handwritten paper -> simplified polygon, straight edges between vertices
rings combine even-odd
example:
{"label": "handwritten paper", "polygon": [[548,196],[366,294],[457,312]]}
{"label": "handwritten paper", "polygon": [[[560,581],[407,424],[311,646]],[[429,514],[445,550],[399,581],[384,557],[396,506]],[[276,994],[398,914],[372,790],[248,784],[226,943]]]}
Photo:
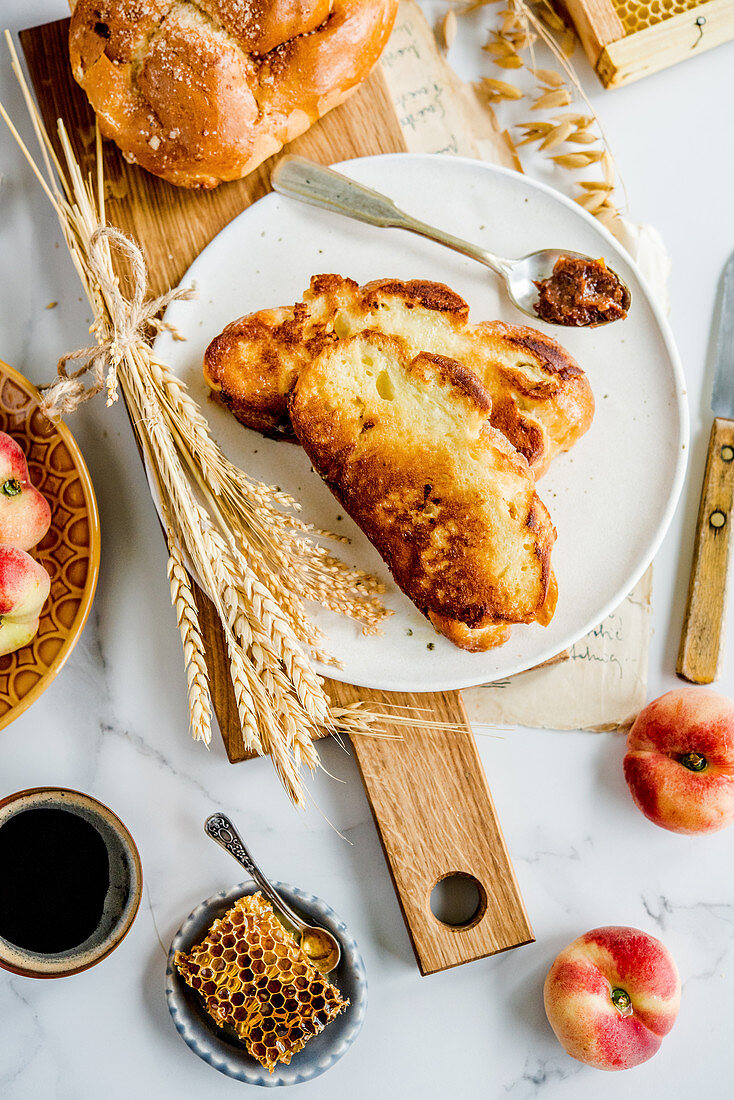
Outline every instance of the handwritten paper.
{"label": "handwritten paper", "polygon": [[390,93],[396,108],[408,150],[413,152],[450,154],[484,159],[511,167],[517,167],[511,143],[500,130],[493,115],[478,106],[473,88],[461,81],[438,51],[434,34],[414,0],[402,0],[394,28],[381,62]]}
{"label": "handwritten paper", "polygon": [[469,719],[473,723],[509,724],[562,729],[610,730],[629,727],[646,700],[648,653],[650,629],[652,570],[648,570],[628,598],[597,627],[572,647],[567,660],[532,670],[488,686],[465,690],[463,696]]}
{"label": "handwritten paper", "polygon": [[[565,729],[608,730],[628,726],[645,701],[651,616],[652,566],[628,598],[592,632],[554,662],[488,686],[467,690],[462,694],[471,722]],[[409,151],[470,156],[520,170],[518,159],[508,135],[502,132],[490,107],[474,86],[462,83],[440,53],[433,33],[415,0],[402,0],[393,33],[382,59],[383,69],[400,121]],[[661,242],[652,239],[646,227],[626,226],[624,244],[654,282],[653,290],[662,297],[665,293],[666,255]]]}

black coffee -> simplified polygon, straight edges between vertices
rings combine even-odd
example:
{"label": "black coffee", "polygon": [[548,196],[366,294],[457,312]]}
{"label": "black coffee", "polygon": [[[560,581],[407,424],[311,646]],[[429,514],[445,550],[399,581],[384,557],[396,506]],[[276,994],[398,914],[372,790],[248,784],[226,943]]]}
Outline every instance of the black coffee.
{"label": "black coffee", "polygon": [[18,947],[43,954],[54,954],[74,948],[84,942],[99,925],[109,885],[109,862],[106,845],[97,829],[85,819],[64,809],[38,808],[19,812],[0,827],[0,936]]}

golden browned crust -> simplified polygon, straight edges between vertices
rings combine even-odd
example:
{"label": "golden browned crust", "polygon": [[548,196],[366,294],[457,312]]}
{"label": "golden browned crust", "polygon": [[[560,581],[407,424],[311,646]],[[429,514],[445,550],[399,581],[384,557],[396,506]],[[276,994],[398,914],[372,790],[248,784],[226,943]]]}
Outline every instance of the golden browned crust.
{"label": "golden browned crust", "polygon": [[469,308],[466,302],[457,294],[444,284],[419,280],[402,281],[387,279],[381,279],[370,282],[361,288],[361,298],[363,305],[369,309],[378,308],[387,297],[394,296],[400,299],[410,308],[420,306],[426,309],[451,314],[458,320],[464,321],[468,320]]}
{"label": "golden browned crust", "polygon": [[368,74],[382,52],[395,18],[398,0],[77,0],[71,18],[69,46],[72,71],[96,112],[103,135],[116,141],[126,158],[179,186],[211,188],[224,180],[241,178],[343,100]]}
{"label": "golden browned crust", "polygon": [[[487,415],[491,413],[492,403],[489,395],[475,374],[459,361],[429,352],[419,352],[412,361],[411,372],[429,386],[436,379],[441,386],[453,387],[469,400],[476,409]],[[365,335],[371,335],[368,331]]]}
{"label": "golden browned crust", "polygon": [[510,638],[512,628],[510,624],[501,623],[473,629],[458,620],[430,611],[427,616],[437,631],[449,639],[456,646],[470,652],[483,652],[504,645]]}
{"label": "golden browned crust", "polygon": [[[242,423],[268,436],[294,439],[288,411],[288,396],[301,371],[320,351],[324,341],[322,330],[310,328],[308,311],[303,305],[263,311],[233,322],[207,347],[205,358],[205,379],[217,397]],[[241,365],[243,360],[256,364],[258,368],[242,372]]]}
{"label": "golden browned crust", "polygon": [[550,558],[556,534],[525,460],[489,422],[490,395],[462,362],[426,352],[414,356],[407,342],[395,335],[372,331],[327,343],[318,357],[303,368],[289,400],[292,425],[314,466],[384,558],[397,583],[440,632],[465,649],[482,650],[506,641],[510,625],[547,619],[551,576]]}
{"label": "golden browned crust", "polygon": [[493,422],[527,458],[537,478],[543,474],[556,454],[571,448],[591,425],[594,413],[594,399],[586,374],[570,355],[555,339],[531,327],[493,321],[478,324],[475,329],[491,364],[484,367],[484,374],[494,374],[498,383],[490,388],[494,400]]}
{"label": "golden browned crust", "polygon": [[[511,633],[511,625],[503,622],[493,623],[482,627],[472,628],[458,620],[429,611],[428,616],[435,628],[457,646],[470,652],[483,652],[503,645],[509,640]],[[551,569],[546,599],[537,613],[535,621],[542,626],[547,626],[552,619],[557,602],[558,590],[555,575]]]}
{"label": "golden browned crust", "polygon": [[[458,360],[477,377],[492,399],[491,421],[527,460],[537,479],[558,452],[569,449],[591,425],[595,405],[586,374],[554,339],[532,328],[495,321],[469,325],[467,303],[448,287],[425,281],[376,280],[361,288],[353,281],[331,273],[313,277],[308,291],[297,308],[298,326],[273,326],[271,310],[234,322],[206,351],[204,375],[245,425],[288,438],[287,397],[300,371],[328,342],[370,329],[400,335],[416,353],[424,351]],[[225,341],[226,365],[216,360]]]}

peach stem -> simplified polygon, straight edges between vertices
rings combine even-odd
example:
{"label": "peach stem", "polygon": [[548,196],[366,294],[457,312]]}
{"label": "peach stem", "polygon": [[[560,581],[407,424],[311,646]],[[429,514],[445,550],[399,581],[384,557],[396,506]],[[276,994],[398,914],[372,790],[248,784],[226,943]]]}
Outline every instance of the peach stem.
{"label": "peach stem", "polygon": [[612,990],[610,995],[612,1002],[621,1014],[626,1016],[632,1014],[632,1004],[630,996],[626,991],[621,988],[617,987]]}
{"label": "peach stem", "polygon": [[708,763],[705,757],[694,751],[682,755],[679,759],[679,762],[688,769],[694,772],[701,772],[706,769]]}

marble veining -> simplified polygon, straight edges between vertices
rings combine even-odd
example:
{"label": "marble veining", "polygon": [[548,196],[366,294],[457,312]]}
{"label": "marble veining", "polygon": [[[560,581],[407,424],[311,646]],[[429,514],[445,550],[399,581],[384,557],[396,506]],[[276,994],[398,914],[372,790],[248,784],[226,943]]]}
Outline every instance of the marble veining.
{"label": "marble veining", "polygon": [[505,1086],[505,1094],[516,1100],[530,1100],[534,1097],[546,1095],[546,1086],[566,1081],[577,1074],[581,1069],[580,1065],[576,1070],[573,1066],[563,1065],[553,1059],[528,1059],[525,1067],[520,1077],[510,1085]]}
{"label": "marble veining", "polygon": [[[99,500],[103,539],[101,576],[92,617],[65,669],[41,699],[0,736],[0,794],[49,783],[87,791],[116,810],[141,849],[144,901],[127,939],[105,962],[73,978],[43,982],[0,974],[0,1097],[4,1100],[188,1100],[242,1098],[254,1091],[213,1071],[186,1048],[171,1023],[164,996],[165,953],[181,921],[201,900],[239,881],[236,866],[203,835],[204,817],[221,807],[233,818],[265,872],[324,898],[345,920],[363,953],[371,995],[363,1032],[345,1057],[322,1078],[290,1090],[300,1100],[369,1100],[382,1095],[411,1100],[612,1100],[653,1100],[698,1095],[717,1100],[731,1097],[734,958],[734,883],[730,871],[734,831],[697,839],[666,834],[646,821],[631,804],[621,772],[622,736],[515,729],[477,740],[537,941],[530,946],[424,979],[420,978],[353,757],[333,742],[320,746],[326,768],[312,783],[313,804],[304,815],[288,806],[267,761],[229,766],[216,732],[209,750],[190,741],[180,647],[165,574],[165,551],[125,413],[90,401],[70,423],[91,469]],[[724,182],[734,177],[734,146],[720,137],[729,133],[733,43],[617,92],[603,92],[581,61],[584,87],[609,132],[635,217],[657,224],[673,256],[672,319],[692,396],[692,471],[673,525],[655,561],[650,695],[675,687],[674,669],[709,425],[710,367],[707,350],[718,276],[734,242],[734,211]],[[633,924],[663,938],[678,963],[684,984],[680,1018],[654,1060],[622,1076],[591,1071],[565,1056],[544,1017],[541,986],[555,954],[579,933],[601,924]],[[58,356],[88,341],[89,316],[50,211],[4,129],[0,126],[0,354],[38,384],[52,377]],[[481,51],[491,10],[484,8],[464,23],[449,57],[466,77],[497,74]],[[4,0],[3,20],[13,31],[66,14],[65,0]],[[23,106],[2,53],[0,99],[20,122]],[[719,689],[734,696],[734,628],[724,655]],[[423,0],[431,19],[445,11],[443,0]]]}

